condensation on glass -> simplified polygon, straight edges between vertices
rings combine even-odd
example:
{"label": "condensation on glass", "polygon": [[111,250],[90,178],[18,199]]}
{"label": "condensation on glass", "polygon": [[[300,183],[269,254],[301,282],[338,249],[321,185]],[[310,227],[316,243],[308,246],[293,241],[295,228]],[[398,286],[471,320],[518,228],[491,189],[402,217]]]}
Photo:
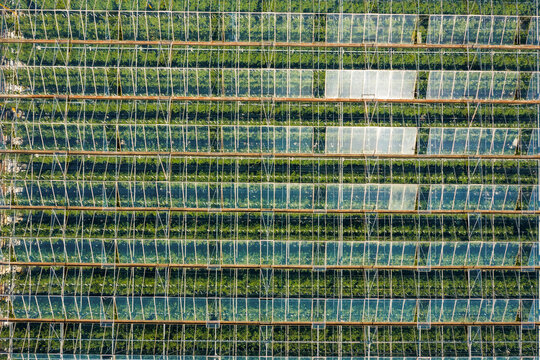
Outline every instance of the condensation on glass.
{"label": "condensation on glass", "polygon": [[414,154],[416,146],[417,128],[413,127],[326,127],[326,153],[333,154]]}
{"label": "condensation on glass", "polygon": [[417,71],[387,70],[327,70],[325,84],[325,98],[361,99],[370,98],[377,99],[413,99],[417,75]]}

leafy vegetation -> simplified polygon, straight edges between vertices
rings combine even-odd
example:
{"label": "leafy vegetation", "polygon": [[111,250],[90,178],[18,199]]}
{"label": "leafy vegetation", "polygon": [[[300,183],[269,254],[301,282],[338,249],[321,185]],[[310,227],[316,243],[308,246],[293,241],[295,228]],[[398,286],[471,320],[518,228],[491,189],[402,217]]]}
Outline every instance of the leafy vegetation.
{"label": "leafy vegetation", "polygon": [[[0,360],[17,354],[147,355],[357,357],[538,357],[537,301],[539,286],[539,216],[528,210],[538,211],[538,105],[489,103],[391,103],[380,100],[344,103],[325,102],[327,70],[414,70],[416,75],[414,99],[427,99],[429,81],[438,70],[457,71],[462,80],[467,71],[497,72],[489,88],[511,100],[534,99],[539,60],[538,50],[520,45],[537,43],[537,0],[384,1],[184,0],[8,0],[2,3],[2,38],[38,40],[70,39],[70,43],[3,43],[0,47],[0,92],[39,95],[114,95],[120,98],[103,100],[52,98],[1,99],[0,106],[0,260],[0,314],[11,318],[22,315],[21,298],[43,322],[6,322],[0,329]],[[313,326],[256,323],[254,316],[266,310],[237,305],[248,324],[120,323],[130,311],[126,298],[154,305],[201,300],[196,319],[216,320],[226,311],[219,299],[233,298],[239,304],[267,304],[268,299],[291,299],[289,313],[314,314],[324,305],[339,303],[344,314],[346,301],[405,300],[414,306],[405,310],[410,323],[358,326],[317,323],[322,315],[334,316],[331,308],[311,319]],[[417,132],[414,153],[394,158],[330,153],[331,127],[406,127]],[[410,213],[326,213],[328,199],[341,184],[341,203],[350,202],[364,184],[382,184],[384,190],[416,188]],[[466,35],[465,18],[445,18],[444,47],[424,47],[437,21],[433,14],[509,15],[508,27],[495,26],[492,36],[513,48],[453,48],[447,44]],[[447,212],[432,213],[431,200],[443,186],[483,185],[509,197],[507,212],[479,213],[480,206],[466,207],[462,191],[448,192],[442,206],[457,204]],[[374,25],[342,31],[352,39],[339,39],[332,33],[340,14],[413,14],[407,27],[391,29],[388,15]],[[459,323],[431,326],[426,314],[435,314],[439,303],[456,301],[456,318],[464,320],[470,300],[486,307],[479,316],[509,321],[504,324],[495,320],[481,324]],[[274,207],[264,208],[262,187],[253,192],[256,212],[221,210],[232,184],[269,185]],[[361,34],[373,35],[380,30],[410,47],[322,47],[321,43],[357,42]],[[288,41],[290,46],[225,46],[214,44],[168,45],[168,41]],[[492,139],[482,138],[479,153],[466,151],[466,129],[499,129]],[[262,101],[195,100],[168,101],[174,95],[221,97],[240,96],[269,97]],[[436,128],[458,129],[443,154],[436,151]],[[57,308],[37,314],[31,296],[42,296],[43,303]],[[120,44],[73,44],[76,39],[126,41]],[[91,296],[93,308],[78,319],[78,307]],[[159,95],[163,100],[126,100],[125,95]],[[235,192],[234,204],[251,201],[249,192]],[[464,81],[441,83],[465,93]],[[165,41],[161,44],[129,45],[131,40]],[[40,203],[57,210],[32,210],[24,207]],[[312,213],[279,212],[272,209],[309,209]],[[477,190],[478,203],[497,202],[489,194],[481,199]],[[295,97],[314,97],[318,102],[294,101]],[[94,323],[82,322],[88,313],[96,315]],[[116,210],[125,205],[142,207],[127,211]],[[272,101],[273,96],[292,98],[286,102]],[[426,298],[435,301],[425,313]],[[379,200],[380,191],[366,192]],[[276,318],[287,310],[276,307]],[[66,211],[68,204],[83,207]]]}

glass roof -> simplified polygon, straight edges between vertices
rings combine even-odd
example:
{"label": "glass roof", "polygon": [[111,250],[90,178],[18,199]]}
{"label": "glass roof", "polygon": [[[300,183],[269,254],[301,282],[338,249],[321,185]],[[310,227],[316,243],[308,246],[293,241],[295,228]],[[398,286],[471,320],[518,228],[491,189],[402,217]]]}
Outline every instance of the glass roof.
{"label": "glass roof", "polygon": [[[237,69],[223,68],[218,70],[205,68],[147,67],[119,67],[114,81],[107,78],[107,67],[45,66],[36,66],[30,65],[25,67],[1,68],[0,73],[3,93],[10,94],[39,95],[54,95],[109,96],[113,95],[124,96],[227,97],[312,98],[316,96],[334,99],[379,99],[383,100],[414,99],[418,72],[413,70],[323,70],[319,71],[312,69]],[[512,100],[516,98],[519,73],[515,71],[467,71],[433,70],[429,72],[426,99],[459,99]],[[533,100],[538,97],[536,74],[532,79],[526,99]],[[325,93],[320,95],[321,75],[324,71]]]}
{"label": "glass roof", "polygon": [[231,69],[221,71],[224,90],[222,95],[234,97],[282,97],[286,98],[303,97],[301,98],[313,97],[313,76],[314,70],[277,70],[265,69],[261,70],[253,69]]}
{"label": "glass roof", "polygon": [[539,129],[533,129],[532,133],[531,134],[527,148],[527,155],[539,155],[540,153],[540,144]]}
{"label": "glass roof", "polygon": [[430,185],[428,208],[430,210],[515,210],[519,196],[519,185],[447,185]]}
{"label": "glass roof", "polygon": [[[523,301],[529,303],[533,300],[505,299],[343,299],[276,298],[270,299],[248,298],[204,298],[182,297],[111,297],[89,296],[14,295],[10,297],[15,318],[48,319],[117,320],[198,321],[267,322],[351,322],[406,323],[485,322],[489,323],[514,322],[521,313]],[[113,318],[113,311],[117,314]]]}
{"label": "glass roof", "polygon": [[358,99],[370,98],[379,99],[413,99],[417,75],[417,71],[387,70],[326,70],[326,84],[325,93],[326,98],[335,98]]}
{"label": "glass roof", "polygon": [[[64,354],[25,353],[21,354],[13,354],[12,359],[23,360],[102,360],[109,359],[111,355]],[[115,355],[115,359],[120,360],[216,360],[216,356],[206,355],[119,355]],[[524,358],[519,356],[505,357],[473,356],[475,357],[431,357],[432,359],[439,360],[521,360]],[[223,360],[268,360],[268,356],[220,356],[219,358]],[[316,357],[322,360],[365,360],[365,357],[324,357]],[[312,357],[282,356],[272,356],[272,359],[279,360],[308,360]],[[397,357],[391,357],[392,360],[413,360],[416,358],[410,357]],[[390,360],[390,358],[382,358],[377,358],[383,360],[385,359]]]}
{"label": "glass roof", "polygon": [[333,154],[414,154],[416,146],[417,128],[409,127],[326,127],[326,153]]}
{"label": "glass roof", "polygon": [[516,95],[518,76],[518,72],[506,71],[430,71],[426,97],[429,99],[470,99],[493,100],[512,100]]}
{"label": "glass roof", "polygon": [[117,132],[113,127],[103,124],[29,123],[12,123],[12,134],[19,138],[19,149],[47,150],[117,151],[204,152],[218,151],[223,152],[256,153],[313,153],[315,145],[314,132],[315,127],[307,126],[268,126],[230,125],[216,126],[194,125],[142,124],[120,124],[116,125]]}
{"label": "glass roof", "polygon": [[540,185],[536,186],[534,186],[532,190],[528,208],[528,210],[532,211],[536,211],[540,210],[540,195],[539,197],[540,191]]}
{"label": "glass roof", "polygon": [[472,44],[495,45],[513,45],[517,34],[519,18],[515,16],[466,15],[430,15],[427,38],[427,43],[432,44]]}
{"label": "glass roof", "polygon": [[413,37],[418,16],[412,15],[392,14],[394,15],[378,14],[330,14],[326,16],[326,41],[330,43],[374,43],[391,44],[413,43]]}
{"label": "glass roof", "polygon": [[315,360],[540,360],[540,28],[538,0],[462,1],[362,1],[4,0],[0,6],[0,360]]}
{"label": "glass roof", "polygon": [[540,72],[535,72],[531,74],[531,78],[529,84],[526,100],[539,100],[540,98]]}
{"label": "glass roof", "polygon": [[524,209],[535,210],[536,198],[536,187],[513,185],[471,185],[435,184],[429,185],[429,197],[427,201],[417,199],[418,185],[412,184],[326,184],[260,183],[220,183],[165,181],[136,181],[132,180],[106,181],[80,181],[68,179],[64,180],[14,180],[0,190],[0,201],[2,205],[35,206],[134,208],[146,207],[182,209],[293,210],[415,210],[417,205],[422,208],[427,205],[426,210],[461,210],[514,211],[520,198]]}
{"label": "glass roof", "polygon": [[[0,76],[5,82],[3,92],[8,93],[43,94],[111,95],[152,96],[199,96],[203,97],[216,96],[241,97],[283,97],[287,98],[304,97],[313,97],[313,70],[287,69],[231,69],[223,68],[218,71],[206,68],[146,67],[119,67],[112,83],[107,74],[108,68],[95,66],[82,68],[74,66],[28,66],[26,67],[16,67],[11,70],[0,69]],[[15,78],[14,82],[4,80]]]}
{"label": "glass roof", "polygon": [[11,196],[19,205],[36,206],[58,206],[151,207],[246,209],[325,209],[340,210],[345,209],[414,210],[418,185],[383,184],[326,185],[326,201],[313,184],[247,183],[209,183],[125,181],[90,181],[56,180],[50,181],[34,180],[14,181],[13,185],[2,189],[2,204],[9,203]]}
{"label": "glass roof", "polygon": [[[41,239],[22,238],[13,240],[12,261],[29,262],[86,263],[90,264],[116,262],[122,264],[168,264],[219,265],[328,266],[405,266],[409,267],[458,266],[516,266],[516,260],[520,254],[529,266],[539,266],[538,257],[533,254],[535,250],[526,244],[517,242],[462,242],[448,241],[444,242],[362,241],[333,241],[261,240],[151,239],[118,239],[114,245],[99,239]],[[1,255],[4,261],[9,260],[9,253]],[[114,260],[117,252],[118,260]]]}
{"label": "glass roof", "polygon": [[418,185],[386,184],[356,184],[352,185],[346,184],[341,185],[335,184],[326,185],[326,209],[352,210],[356,209],[389,210],[414,210],[415,206],[418,189]]}
{"label": "glass roof", "polygon": [[[303,42],[308,43],[313,42],[314,34],[317,24],[317,17],[313,14],[275,13],[222,13],[224,28],[224,40],[232,42],[252,42],[269,41],[299,43]],[[207,16],[211,23],[211,14],[196,13],[188,15],[191,21],[197,22],[196,16]],[[194,35],[200,35],[196,33],[185,32],[186,40],[191,40]],[[194,41],[201,41],[195,38]]]}
{"label": "glass roof", "polygon": [[430,71],[428,81],[427,93],[426,97],[429,99],[473,99],[510,100],[514,99],[517,88],[518,76],[518,72],[504,71],[495,72],[483,71]]}
{"label": "glass roof", "polygon": [[540,45],[540,18],[538,17],[531,17],[527,39],[527,44],[530,45]]}
{"label": "glass roof", "polygon": [[519,137],[519,129],[491,128],[430,128],[427,150],[427,155],[461,155],[465,154],[472,155],[511,155],[515,154],[517,148]]}
{"label": "glass roof", "polygon": [[[5,149],[70,151],[153,152],[180,152],[209,153],[213,151],[229,153],[326,154],[384,154],[411,155],[418,153],[433,155],[515,155],[518,147],[530,155],[538,153],[537,135],[538,130],[534,128],[530,137],[523,136],[518,128],[446,127],[431,127],[427,128],[386,126],[339,126],[317,127],[313,126],[205,125],[147,124],[143,123],[110,125],[105,124],[36,122],[22,122],[12,121],[9,128],[0,128],[0,150]],[[418,142],[418,132],[428,132],[427,142]],[[9,141],[10,135],[17,139],[17,145]]]}
{"label": "glass roof", "polygon": [[[193,11],[152,11],[114,10],[120,14],[118,18],[122,31],[122,40],[157,41],[201,41],[255,42],[268,41],[298,43],[313,43],[319,28],[320,15],[312,13],[265,12]],[[111,15],[102,10],[69,10],[58,9],[34,9],[23,16],[17,18],[17,26],[25,38],[54,39],[65,39],[114,40],[118,37],[116,28],[109,26]],[[324,15],[327,42],[336,43],[368,43],[391,44],[413,43],[418,17],[414,14],[365,14],[329,13]],[[434,44],[463,44],[514,45],[519,20],[518,16],[506,15],[466,15],[434,14],[429,16],[427,42]],[[537,17],[531,15],[528,30],[527,44],[538,44]],[[12,30],[15,26],[11,23],[7,30]],[[46,26],[51,23],[56,26]]]}
{"label": "glass roof", "polygon": [[[121,25],[123,40],[152,40],[201,41],[254,42],[269,41],[295,43],[314,43],[315,33],[320,31],[320,15],[311,13],[259,12],[237,12],[169,11],[165,12],[131,11],[120,11],[119,21]],[[325,14],[327,42],[378,43],[412,43],[417,17],[416,15],[387,14]],[[115,39],[116,31],[108,26],[108,18],[104,12],[95,11],[90,18],[85,11],[70,11],[69,15],[73,22],[56,18],[66,16],[68,12],[62,9],[40,10],[17,19],[25,37],[30,38],[63,39],[69,34],[72,39],[106,40]],[[36,21],[36,18],[44,18],[58,26],[51,28],[46,27],[44,22]],[[132,21],[138,17],[143,21]],[[147,23],[154,25],[149,29]]]}

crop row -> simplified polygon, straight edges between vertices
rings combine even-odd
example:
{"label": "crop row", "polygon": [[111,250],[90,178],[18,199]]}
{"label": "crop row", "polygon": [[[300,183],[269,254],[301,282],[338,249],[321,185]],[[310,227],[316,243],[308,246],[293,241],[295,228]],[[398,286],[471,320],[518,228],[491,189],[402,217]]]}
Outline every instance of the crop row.
{"label": "crop row", "polygon": [[375,66],[380,69],[416,70],[456,70],[537,71],[537,54],[523,50],[517,51],[490,50],[475,50],[474,56],[462,50],[450,49],[359,49],[349,49],[286,48],[280,47],[261,48],[207,47],[187,46],[161,47],[116,45],[107,47],[103,45],[88,45],[68,46],[60,44],[51,45],[5,44],[1,50],[6,65],[12,62],[21,66],[41,65],[46,66],[69,66],[89,69],[93,67],[133,67],[212,68],[226,68],[327,69],[370,69]]}
{"label": "crop row", "polygon": [[376,239],[365,241],[360,237],[355,241],[318,240],[320,241],[275,240],[155,239],[114,239],[88,239],[28,238],[6,239],[1,248],[3,261],[26,263],[65,263],[86,264],[91,267],[95,264],[107,264],[112,267],[116,264],[144,264],[151,266],[185,265],[193,267],[214,268],[223,266],[252,267],[301,267],[322,270],[335,267],[388,267],[419,268],[425,270],[441,267],[514,267],[521,266],[523,270],[531,270],[540,265],[537,248],[534,243],[495,241],[491,239],[482,239],[470,242],[456,241],[443,242],[435,240],[431,242],[409,241],[380,241]]}
{"label": "crop row", "polygon": [[4,70],[3,75],[7,84],[27,88],[24,92],[29,92],[33,94],[95,94],[185,96],[260,96],[265,97],[272,96],[297,98],[295,97],[311,98],[316,94],[323,97],[324,89],[323,84],[324,72],[315,73],[311,70],[270,70],[252,69],[240,70],[230,69],[226,70],[208,69],[161,69],[147,68],[139,69],[89,68],[83,72],[76,68],[57,68],[41,67],[28,69],[20,68],[13,70]]}
{"label": "crop row", "polygon": [[471,240],[500,241],[522,241],[533,242],[538,241],[538,217],[530,215],[464,215],[460,214],[438,215],[413,214],[407,215],[385,214],[340,215],[330,214],[271,214],[249,213],[193,213],[139,212],[57,211],[7,211],[2,213],[2,233],[17,237],[53,237],[109,239],[113,238],[166,239],[238,239],[255,240],[259,239],[312,240],[331,240],[342,239],[346,241],[367,240],[424,241],[467,241]]}
{"label": "crop row", "polygon": [[270,41],[295,43],[299,42],[358,43],[408,44],[425,42],[427,33],[427,43],[458,44],[465,43],[499,45],[510,45],[522,43],[534,44],[537,40],[536,17],[531,22],[529,18],[501,17],[433,16],[426,18],[411,14],[386,14],[376,13],[347,15],[327,14],[249,13],[217,12],[129,12],[80,11],[33,11],[17,17],[6,17],[8,30],[22,37],[44,39],[132,40],[221,41],[233,41],[250,42]]}
{"label": "crop row", "polygon": [[109,100],[105,101],[93,101],[89,100],[67,101],[62,100],[48,101],[23,99],[25,100],[6,100],[0,107],[0,114],[4,125],[17,121],[52,123],[77,123],[120,124],[124,123],[155,124],[224,125],[250,125],[359,126],[363,125],[376,126],[413,126],[504,127],[537,128],[538,105],[510,105],[488,104],[475,105],[461,104],[400,104],[366,103],[349,104],[333,103],[290,103],[232,102],[217,101],[212,102],[126,101]]}
{"label": "crop row", "polygon": [[2,197],[3,205],[15,205],[24,207],[39,206],[74,207],[131,208],[135,209],[143,207],[158,208],[186,211],[218,211],[222,210],[237,211],[300,211],[307,212],[316,211],[402,211],[434,211],[445,210],[473,212],[492,211],[538,211],[538,189],[534,186],[506,185],[477,185],[433,184],[429,185],[405,184],[307,184],[259,183],[199,183],[177,182],[99,181],[92,182],[57,180],[53,181],[41,180],[23,180],[4,183]]}
{"label": "crop row", "polygon": [[382,0],[363,2],[328,0],[315,2],[306,0],[294,2],[284,0],[272,1],[252,0],[241,2],[230,0],[203,0],[195,3],[185,0],[125,2],[118,0],[70,0],[26,0],[22,1],[8,0],[6,6],[13,9],[67,9],[126,10],[167,11],[204,11],[257,12],[320,12],[343,13],[381,13],[432,14],[458,14],[515,15],[532,16],[537,15],[534,11],[536,3],[532,0],[519,1],[511,0],[500,0],[492,2],[480,2],[466,1],[454,3],[441,2],[436,0],[431,0],[420,2],[409,0],[390,2]]}
{"label": "crop row", "polygon": [[6,180],[73,180],[96,181],[155,181],[218,182],[260,183],[265,182],[288,183],[327,183],[360,184],[367,183],[400,184],[510,184],[535,185],[538,180],[538,168],[536,160],[471,160],[445,159],[418,160],[406,159],[282,159],[278,158],[266,159],[257,158],[163,157],[150,156],[140,157],[124,156],[80,156],[22,155],[9,157],[4,155],[2,162],[6,168],[12,165],[13,172],[3,172],[2,177]]}
{"label": "crop row", "polygon": [[129,297],[123,296],[109,297],[93,296],[13,295],[9,298],[13,309],[9,315],[19,319],[76,319],[97,321],[130,320],[146,320],[197,321],[205,323],[209,321],[264,322],[338,322],[348,326],[347,322],[382,322],[389,325],[393,322],[421,324],[432,321],[438,323],[453,321],[458,322],[469,322],[473,321],[493,323],[524,322],[535,319],[534,299],[503,299],[485,300],[477,299],[334,299],[224,298],[162,297]]}
{"label": "crop row", "polygon": [[91,268],[69,268],[25,267],[10,280],[11,274],[3,275],[2,282],[10,287],[11,294],[97,296],[130,296],[213,297],[336,298],[490,298],[534,298],[538,291],[538,272],[525,272],[505,270],[473,271],[469,272],[461,270],[432,270],[428,272],[418,272],[406,270],[380,270],[358,271],[351,270],[315,272],[308,270],[202,270],[122,268],[113,269]]}
{"label": "crop row", "polygon": [[[424,99],[435,100],[458,99],[507,100],[537,100],[539,76],[535,73],[499,72],[435,71],[420,73],[413,71],[403,72],[394,70],[322,71],[307,69],[299,70],[289,69],[283,70],[265,69],[145,68],[100,68],[48,67],[36,67],[6,69],[1,72],[6,93],[92,95],[220,97],[291,98],[316,98],[320,99],[337,98],[363,99],[370,96],[376,99]],[[517,91],[520,76],[523,80]]]}
{"label": "crop row", "polygon": [[477,155],[534,155],[540,152],[538,129],[434,127],[364,126],[316,126],[258,126],[254,125],[218,126],[125,124],[107,125],[90,124],[30,123],[24,121],[7,123],[0,127],[1,145],[7,149],[63,151],[70,150],[108,152],[106,151],[127,152],[139,151],[169,153],[167,152],[206,153],[217,152],[234,154],[279,155],[285,154],[292,158],[298,154],[362,155],[411,155],[418,154],[434,156],[447,155],[467,155],[473,157]]}
{"label": "crop row", "polygon": [[205,355],[210,354],[258,356],[262,353],[278,356],[420,356],[428,354],[442,356],[467,356],[471,353],[486,356],[533,356],[537,354],[537,330],[517,327],[487,326],[477,327],[473,331],[463,326],[433,327],[429,329],[420,329],[415,326],[327,327],[323,329],[314,329],[310,326],[275,326],[262,328],[258,326],[235,326],[223,325],[216,329],[192,325],[136,325],[114,324],[107,326],[83,324],[44,324],[28,323],[3,327],[0,334],[0,347],[23,353],[33,352],[52,353],[62,352],[91,354],[184,355]]}

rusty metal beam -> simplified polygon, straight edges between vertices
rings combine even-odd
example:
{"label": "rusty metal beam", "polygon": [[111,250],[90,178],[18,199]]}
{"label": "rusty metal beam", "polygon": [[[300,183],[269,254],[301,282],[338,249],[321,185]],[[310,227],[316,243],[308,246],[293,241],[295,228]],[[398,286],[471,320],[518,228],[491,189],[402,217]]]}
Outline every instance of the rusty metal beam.
{"label": "rusty metal beam", "polygon": [[540,155],[454,155],[400,154],[339,154],[317,153],[253,153],[231,152],[189,152],[167,151],[97,151],[75,150],[41,150],[11,149],[9,150],[0,150],[0,154],[58,155],[75,156],[158,156],[185,157],[222,157],[226,158],[231,157],[254,158],[312,158],[316,159],[323,158],[372,159],[424,159],[428,160],[433,159],[482,159],[521,160],[540,160]]}
{"label": "rusty metal beam", "polygon": [[79,206],[47,206],[13,205],[0,206],[0,210],[45,210],[68,211],[96,211],[151,212],[167,211],[172,212],[190,212],[213,213],[243,213],[247,212],[254,213],[286,213],[309,214],[367,214],[371,213],[384,214],[424,214],[428,215],[461,214],[477,214],[510,215],[540,215],[540,210],[398,210],[352,209],[348,210],[334,209],[283,209],[261,208],[228,208],[224,209],[218,208],[196,208],[174,207],[121,207]]}
{"label": "rusty metal beam", "polygon": [[185,101],[216,102],[265,102],[326,103],[354,103],[371,104],[384,103],[407,104],[496,104],[519,105],[535,105],[540,104],[540,99],[532,100],[507,100],[485,99],[368,99],[330,98],[297,98],[275,97],[234,97],[212,96],[173,96],[151,95],[78,95],[56,94],[0,94],[0,98],[9,99],[42,99],[63,100],[67,101],[74,100],[96,100],[119,101],[164,101],[168,102]]}
{"label": "rusty metal beam", "polygon": [[287,42],[265,41],[189,41],[167,40],[116,40],[112,39],[102,40],[62,39],[38,39],[7,38],[0,39],[0,43],[9,44],[43,44],[66,45],[108,45],[127,46],[131,45],[168,47],[173,46],[184,46],[239,47],[280,47],[313,48],[362,48],[366,49],[389,48],[414,49],[447,49],[470,50],[540,50],[540,45],[523,44],[519,45],[467,44],[429,44],[425,43],[417,44],[370,43],[339,43],[317,42]]}

